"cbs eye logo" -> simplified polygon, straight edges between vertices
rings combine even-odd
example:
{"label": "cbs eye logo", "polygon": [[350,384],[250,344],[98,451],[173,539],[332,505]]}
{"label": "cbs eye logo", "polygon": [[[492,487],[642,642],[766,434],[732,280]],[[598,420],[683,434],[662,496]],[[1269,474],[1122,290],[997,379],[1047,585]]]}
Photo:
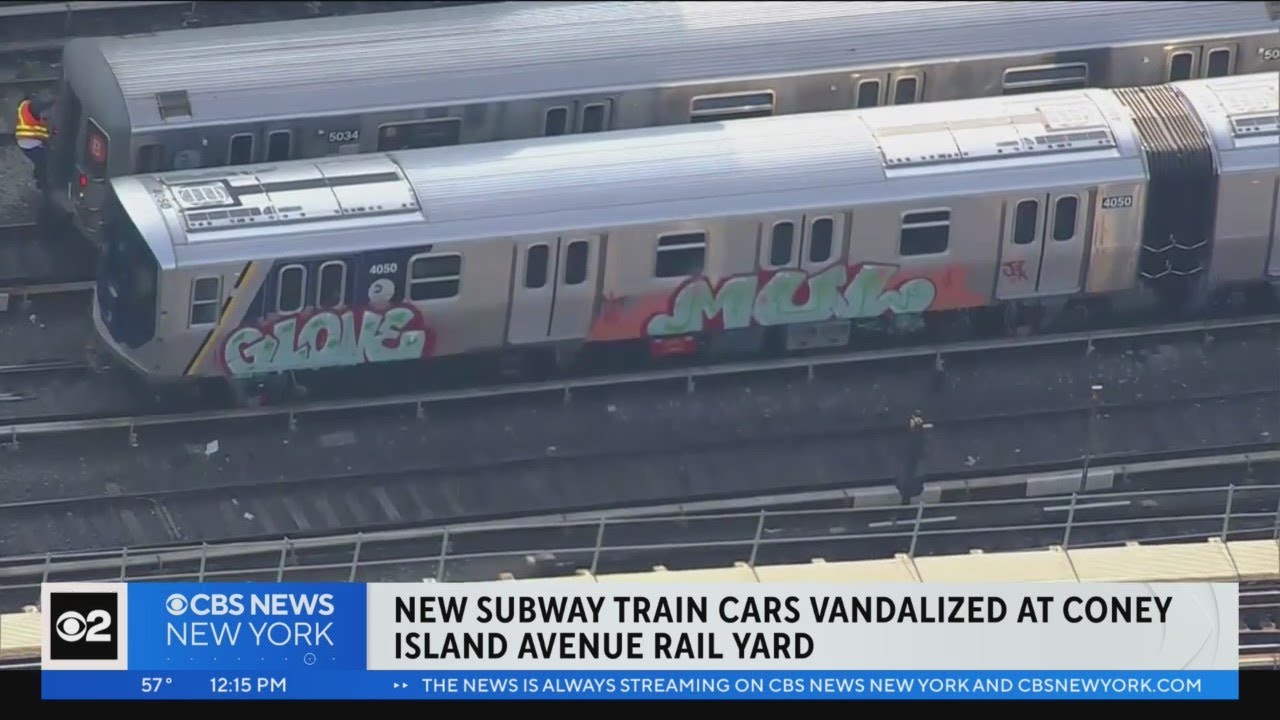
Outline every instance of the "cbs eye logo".
{"label": "cbs eye logo", "polygon": [[50,660],[118,660],[118,639],[117,620],[119,599],[115,593],[82,593],[56,592],[50,594]]}

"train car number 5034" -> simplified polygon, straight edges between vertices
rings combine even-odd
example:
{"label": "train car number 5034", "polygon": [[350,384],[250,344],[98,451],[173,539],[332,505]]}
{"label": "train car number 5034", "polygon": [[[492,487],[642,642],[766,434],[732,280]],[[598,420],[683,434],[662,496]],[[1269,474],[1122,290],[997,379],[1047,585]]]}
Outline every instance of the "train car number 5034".
{"label": "train car number 5034", "polygon": [[329,143],[342,143],[355,141],[359,140],[360,134],[360,130],[346,130],[342,131],[337,131],[329,132],[327,136]]}
{"label": "train car number 5034", "polygon": [[1112,196],[1104,198],[1102,202],[1102,209],[1116,209],[1129,208],[1133,207],[1134,199],[1132,195],[1125,195],[1121,196]]}

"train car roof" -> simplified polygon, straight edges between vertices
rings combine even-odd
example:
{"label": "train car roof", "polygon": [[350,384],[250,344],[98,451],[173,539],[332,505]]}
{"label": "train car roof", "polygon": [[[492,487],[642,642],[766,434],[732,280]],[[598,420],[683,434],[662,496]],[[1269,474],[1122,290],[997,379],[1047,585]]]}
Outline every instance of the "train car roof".
{"label": "train car roof", "polygon": [[[1229,34],[1275,32],[1262,2],[1116,2],[671,2],[496,3],[383,14],[165,32],[141,36],[74,39],[66,45],[64,64],[68,77],[98,78],[104,64],[119,88],[133,129],[331,114],[362,108],[369,110],[433,104],[463,104],[496,98],[573,95],[634,87],[657,87],[713,78],[729,79],[793,74],[860,65],[881,66],[972,56],[1102,47]],[[163,118],[160,105],[181,107]],[[185,93],[189,116],[180,97],[161,93]]]}
{"label": "train car roof", "polygon": [[1280,92],[1280,71],[1240,76],[1217,78],[1211,80],[1174,83],[1174,87],[1185,97],[1203,123],[1218,159],[1220,168],[1227,171],[1247,169],[1275,168],[1280,161]]}
{"label": "train car roof", "polygon": [[195,170],[112,180],[118,194],[164,266],[338,254],[429,243],[613,228],[683,220],[904,201],[920,197],[1016,192],[1035,187],[1135,180],[1144,177],[1140,141],[1118,101],[1106,90],[1077,91],[937,103],[926,116],[909,105],[406,151],[232,168]]}

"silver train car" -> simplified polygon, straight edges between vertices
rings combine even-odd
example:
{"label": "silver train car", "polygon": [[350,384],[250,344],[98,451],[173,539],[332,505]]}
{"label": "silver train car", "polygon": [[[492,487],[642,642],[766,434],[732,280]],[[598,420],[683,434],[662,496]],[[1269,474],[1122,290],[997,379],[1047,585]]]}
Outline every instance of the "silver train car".
{"label": "silver train car", "polygon": [[106,180],[123,175],[689,123],[1087,87],[1115,87],[1257,72],[1280,67],[1280,36],[1265,4],[1256,2],[1107,2],[689,2],[499,3],[396,13],[73,40],[66,44],[48,198],[83,233],[96,241]]}
{"label": "silver train car", "polygon": [[485,354],[570,361],[587,348],[633,349],[653,355],[749,353],[766,347],[799,350],[856,343],[860,333],[899,329],[974,313],[1040,310],[1138,296],[1170,303],[1211,290],[1262,288],[1280,282],[1280,72],[1126,89],[1095,89],[939,103],[929,109],[889,107],[411,151],[119,178],[110,183],[106,249],[94,307],[96,330],[112,352],[139,373],[164,384],[199,378],[249,379],[296,371]]}

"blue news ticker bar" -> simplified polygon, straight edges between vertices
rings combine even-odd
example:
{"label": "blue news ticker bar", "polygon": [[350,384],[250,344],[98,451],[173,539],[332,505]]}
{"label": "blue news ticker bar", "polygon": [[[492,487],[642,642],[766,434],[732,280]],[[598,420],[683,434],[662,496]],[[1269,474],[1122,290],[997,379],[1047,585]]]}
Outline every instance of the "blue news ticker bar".
{"label": "blue news ticker bar", "polygon": [[763,672],[759,671],[605,672],[456,671],[431,673],[388,671],[181,671],[47,671],[42,673],[43,699],[295,699],[299,700],[464,699],[522,700],[665,699],[928,700],[984,699],[1035,700],[1123,699],[1140,700],[1236,700],[1240,691],[1238,671],[1155,672],[1149,671],[945,671],[855,672],[845,671]]}

